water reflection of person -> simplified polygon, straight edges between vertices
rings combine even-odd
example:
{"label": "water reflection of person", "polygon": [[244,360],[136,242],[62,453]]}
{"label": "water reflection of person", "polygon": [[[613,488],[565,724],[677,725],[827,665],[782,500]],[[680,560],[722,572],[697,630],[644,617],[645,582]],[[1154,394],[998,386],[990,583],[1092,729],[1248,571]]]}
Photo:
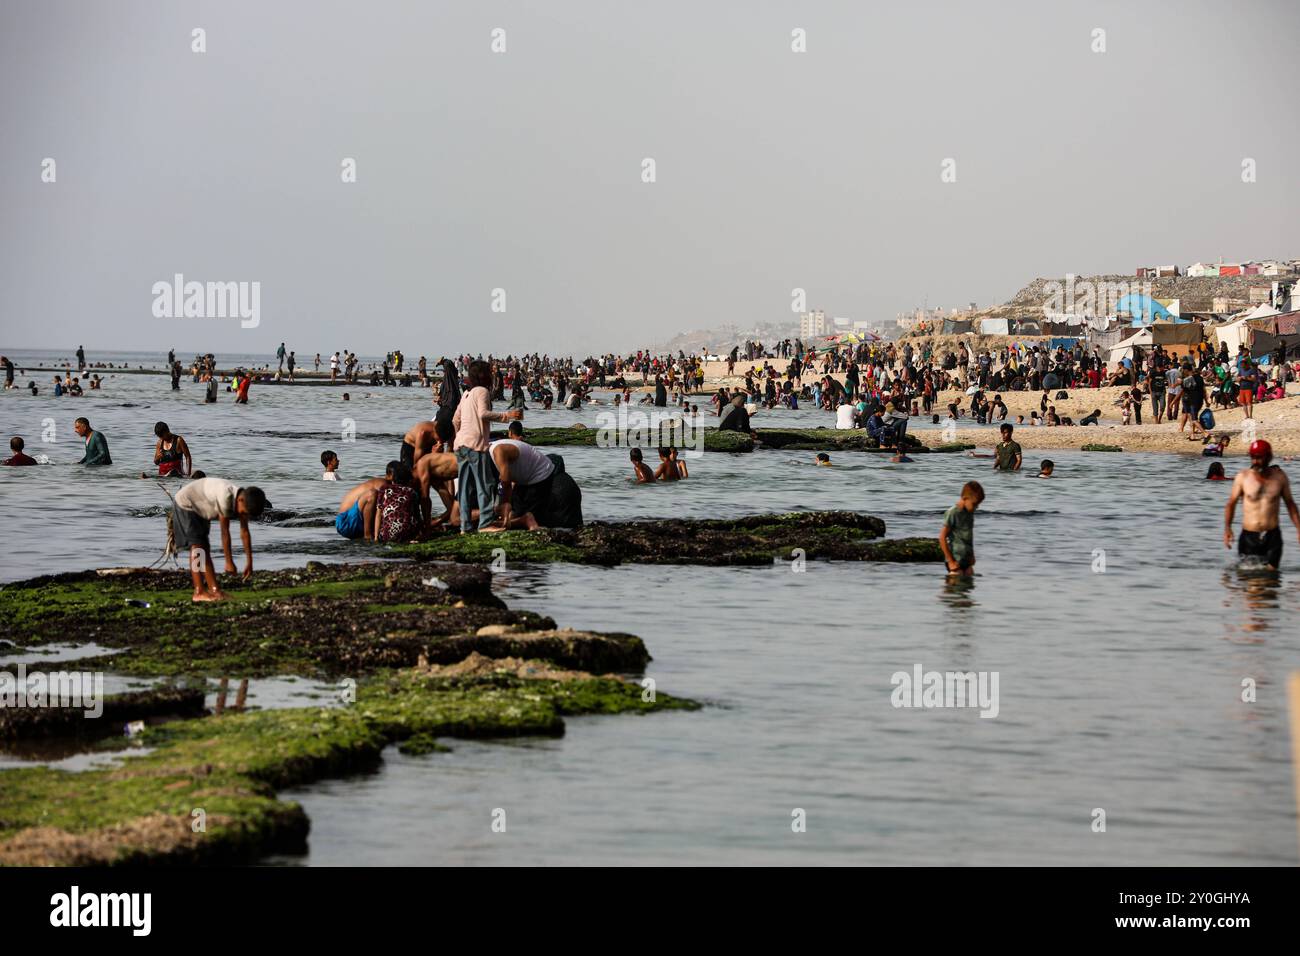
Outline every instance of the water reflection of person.
{"label": "water reflection of person", "polygon": [[971,575],[948,574],[945,579],[943,591],[940,596],[944,604],[953,609],[963,611],[977,607],[978,603],[974,598],[975,577]]}
{"label": "water reflection of person", "polygon": [[1239,640],[1235,633],[1240,629],[1247,643],[1262,643],[1262,639],[1251,635],[1261,634],[1272,629],[1279,615],[1281,586],[1281,577],[1276,571],[1257,566],[1238,566],[1225,569],[1223,576],[1224,585],[1229,594],[1229,601],[1224,603],[1231,609],[1236,602],[1232,597],[1233,592],[1240,593],[1243,615],[1228,614],[1225,618],[1228,628],[1228,640]]}
{"label": "water reflection of person", "polygon": [[[229,686],[229,677],[221,677],[219,683],[214,710],[215,715],[221,715],[227,708],[226,704]],[[241,712],[245,709],[249,682],[248,677],[240,680],[237,690],[235,703],[229,708],[237,712]]]}

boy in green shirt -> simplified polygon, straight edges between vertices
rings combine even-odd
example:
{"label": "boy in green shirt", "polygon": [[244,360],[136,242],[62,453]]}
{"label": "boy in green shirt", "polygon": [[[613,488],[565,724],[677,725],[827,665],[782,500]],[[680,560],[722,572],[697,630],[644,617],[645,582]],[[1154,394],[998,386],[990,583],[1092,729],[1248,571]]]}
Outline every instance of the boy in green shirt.
{"label": "boy in green shirt", "polygon": [[945,512],[943,525],[938,538],[948,572],[955,575],[972,576],[975,559],[973,539],[974,513],[986,496],[979,482],[969,481],[963,487],[958,502]]}

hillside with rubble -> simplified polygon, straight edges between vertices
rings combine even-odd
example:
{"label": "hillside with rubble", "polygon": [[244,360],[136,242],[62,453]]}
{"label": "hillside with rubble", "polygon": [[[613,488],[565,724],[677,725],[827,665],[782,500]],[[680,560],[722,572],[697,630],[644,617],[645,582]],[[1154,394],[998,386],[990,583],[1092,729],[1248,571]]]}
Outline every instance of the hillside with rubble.
{"label": "hillside with rubble", "polygon": [[[1125,282],[1133,292],[1135,283],[1142,289],[1149,288],[1151,296],[1158,300],[1179,299],[1181,313],[1200,312],[1233,312],[1267,300],[1267,294],[1276,278],[1258,275],[1198,277],[1178,276],[1144,279],[1138,279],[1131,275],[1097,275],[1093,276],[1075,276],[1073,282],[1077,297],[1080,286],[1084,283],[1116,285]],[[1047,285],[1055,281],[1064,287],[1067,279],[1063,276],[1058,278],[1037,278],[1022,288],[1006,304],[962,314],[962,319],[1005,318],[1034,318],[1043,316],[1044,305],[1052,298]],[[1251,289],[1261,290],[1252,297]]]}

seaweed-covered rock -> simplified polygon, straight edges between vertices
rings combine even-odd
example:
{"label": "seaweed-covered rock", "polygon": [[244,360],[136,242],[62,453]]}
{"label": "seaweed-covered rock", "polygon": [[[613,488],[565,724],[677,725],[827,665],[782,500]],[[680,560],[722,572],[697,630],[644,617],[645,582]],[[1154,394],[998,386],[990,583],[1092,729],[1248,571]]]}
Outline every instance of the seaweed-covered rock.
{"label": "seaweed-covered rock", "polygon": [[[612,449],[667,447],[697,447],[701,441],[704,452],[745,453],[760,449],[831,451],[886,451],[863,429],[843,430],[827,428],[788,429],[756,428],[757,442],[747,433],[700,427],[688,433],[665,422],[658,427],[617,431],[595,428],[526,428],[524,438],[531,444],[546,447],[574,446],[593,447],[608,447]],[[927,448],[915,436],[907,435],[902,443],[910,451],[927,452]],[[504,432],[492,434],[494,439],[507,437]]]}
{"label": "seaweed-covered rock", "polygon": [[407,564],[370,564],[354,565],[313,565],[304,569],[256,572],[251,583],[224,581],[227,602],[192,604],[188,575],[183,572],[134,570],[105,574],[89,572],[44,577],[8,585],[0,593],[0,613],[30,645],[67,641],[70,636],[121,652],[77,661],[77,669],[153,675],[259,676],[286,673],[354,675],[376,669],[414,665],[434,638],[472,633],[492,623],[543,631],[556,627],[552,619],[529,612],[509,610],[490,590],[491,574],[487,568],[449,565],[435,569]]}
{"label": "seaweed-covered rock", "polygon": [[[301,806],[277,800],[275,791],[377,763],[387,745],[415,739],[415,750],[425,750],[437,737],[501,737],[563,734],[565,714],[632,713],[697,708],[699,704],[658,692],[648,701],[638,685],[610,679],[526,680],[506,674],[452,679],[403,671],[361,682],[355,704],[347,707],[257,711],[173,722],[144,732],[148,752],[121,762],[119,766],[73,774],[43,766],[0,770],[0,865],[89,865],[252,861],[267,853],[303,851],[309,824]],[[192,826],[201,812],[204,828]]]}
{"label": "seaweed-covered rock", "polygon": [[673,519],[638,522],[594,522],[574,530],[552,529],[469,535],[447,532],[422,542],[398,546],[395,550],[417,558],[469,562],[489,562],[503,553],[507,561],[538,562],[568,562],[611,566],[624,563],[730,565],[762,565],[789,558],[797,548],[805,559],[931,561],[943,560],[933,539],[906,539],[869,546],[885,533],[885,523],[877,517],[848,511],[832,511],[758,515],[734,519]]}
{"label": "seaweed-covered rock", "polygon": [[[863,429],[839,429],[827,428],[805,429],[771,429],[761,428],[757,430],[759,447],[785,450],[893,452],[891,448],[884,448]],[[905,435],[902,443],[908,451],[927,452],[928,448],[912,435]]]}
{"label": "seaweed-covered rock", "polygon": [[[749,434],[700,426],[688,432],[668,421],[654,427],[617,430],[574,426],[565,428],[559,427],[525,428],[524,439],[531,444],[541,447],[607,447],[613,450],[662,447],[695,448],[702,442],[703,450],[711,452],[750,452],[754,450],[754,442]],[[495,432],[491,435],[494,440],[508,437],[505,432]]]}
{"label": "seaweed-covered rock", "polygon": [[[198,688],[164,687],[107,696],[98,701],[82,700],[78,706],[0,707],[0,739],[26,739],[61,736],[100,736],[121,733],[124,725],[130,722],[165,717],[198,716],[204,712],[204,691]],[[79,669],[78,664],[59,668],[68,671]]]}
{"label": "seaweed-covered rock", "polygon": [[456,635],[434,639],[426,648],[425,658],[429,664],[448,664],[464,660],[474,654],[496,659],[515,658],[539,659],[572,669],[597,673],[635,673],[643,670],[650,657],[641,639],[629,634],[588,632],[568,629],[552,629],[536,631],[490,626],[472,635]]}

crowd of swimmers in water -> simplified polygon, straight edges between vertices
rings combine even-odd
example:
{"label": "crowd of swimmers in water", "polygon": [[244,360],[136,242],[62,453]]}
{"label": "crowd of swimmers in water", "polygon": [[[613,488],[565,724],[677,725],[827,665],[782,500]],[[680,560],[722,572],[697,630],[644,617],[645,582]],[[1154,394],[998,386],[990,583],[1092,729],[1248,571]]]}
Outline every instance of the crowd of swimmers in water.
{"label": "crowd of swimmers in water", "polygon": [[[420,381],[434,388],[435,417],[412,425],[382,477],[367,478],[342,496],[334,526],[344,538],[401,543],[459,527],[461,534],[581,525],[581,492],[558,455],[545,455],[526,441],[521,422],[528,400],[575,409],[595,401],[594,388],[614,389],[613,404],[631,403],[635,375],[650,390],[640,403],[680,409],[684,418],[698,419],[699,407],[686,401],[688,390],[702,384],[704,357],[656,357],[642,351],[627,358],[612,356],[580,362],[537,355],[496,361],[470,358],[443,359],[435,379],[422,356],[417,366]],[[864,428],[901,463],[910,462],[903,445],[910,417],[930,410],[938,388],[969,382],[970,416],[982,423],[1000,422],[1001,438],[990,456],[996,471],[1019,472],[1024,458],[1011,421],[1000,393],[987,398],[983,386],[1000,383],[986,355],[953,362],[905,344],[809,355],[797,340],[779,345],[789,362],[784,383],[770,362],[744,375],[744,388],[718,388],[710,402],[720,430],[752,433],[751,413],[784,402],[796,408],[799,396],[836,410],[838,428]],[[156,474],[191,478],[174,496],[169,515],[170,540],[177,553],[189,553],[195,600],[220,600],[209,540],[211,521],[220,523],[226,573],[233,573],[229,523],[238,521],[246,555],[245,578],[252,573],[252,545],[247,523],[272,507],[262,490],[195,472],[189,444],[161,421],[154,426]],[[1238,551],[1276,567],[1281,555],[1279,508],[1284,504],[1300,535],[1300,518],[1285,474],[1273,463],[1269,443],[1255,440],[1250,447],[1251,467],[1235,476],[1225,512],[1225,544],[1232,546],[1232,518],[1238,503],[1245,507]],[[1177,363],[1157,349],[1131,366],[1131,378],[1150,383],[1155,418],[1179,408],[1207,458],[1221,458],[1231,442],[1227,434],[1211,435],[1202,393],[1188,378],[1206,380],[1222,355]],[[1043,387],[1040,415],[1032,412],[1030,425],[1069,425],[1049,399],[1054,373],[1071,386],[1098,369],[1095,359],[1036,348],[1001,356],[1002,363]],[[982,485],[971,481],[945,516],[939,539],[949,573],[969,576],[974,568],[973,517],[984,497]],[[629,449],[632,481],[641,484],[687,480],[690,470],[675,448],[658,448],[658,469],[652,469],[640,448]],[[86,445],[80,464],[93,467],[112,464],[107,438],[83,416],[73,426]],[[216,362],[211,355],[197,357],[191,371],[215,400]],[[1238,371],[1247,383],[1236,399],[1248,409],[1259,393],[1249,362],[1239,362]],[[1124,422],[1142,419],[1139,388],[1118,400]],[[33,465],[21,436],[12,437],[6,466]],[[256,374],[240,369],[228,386],[243,403]],[[338,481],[339,455],[330,449],[321,454],[324,480]],[[390,379],[389,366],[401,375],[405,358],[398,351],[385,358],[380,382]],[[56,394],[89,375],[79,348],[79,375],[59,381]],[[825,376],[808,387],[800,379],[820,361]],[[1229,481],[1220,461],[1213,461],[1206,479]],[[1053,478],[1056,464],[1044,458],[1036,477]],[[965,416],[959,400],[947,406],[951,423]],[[355,376],[355,356],[343,350],[345,375]],[[13,363],[1,356],[8,388],[13,388]],[[180,365],[171,353],[167,357],[176,389]],[[295,369],[294,352],[278,356],[291,372]],[[1102,412],[1098,408],[1078,423],[1095,425]],[[815,464],[830,466],[830,456],[821,452]],[[506,435],[492,433],[493,424],[507,426]],[[493,400],[507,402],[505,411],[494,411]],[[844,383],[829,376],[843,368]]]}

